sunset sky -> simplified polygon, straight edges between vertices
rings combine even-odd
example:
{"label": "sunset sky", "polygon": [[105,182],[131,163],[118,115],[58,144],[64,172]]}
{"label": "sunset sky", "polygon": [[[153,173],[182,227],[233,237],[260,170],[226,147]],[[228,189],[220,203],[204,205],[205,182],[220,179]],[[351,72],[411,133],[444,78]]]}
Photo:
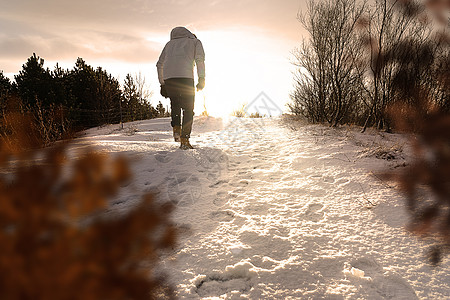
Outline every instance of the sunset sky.
{"label": "sunset sky", "polygon": [[266,1],[262,0],[128,0],[80,0],[76,1],[60,0],[13,0],[0,3],[0,69],[10,78],[17,74],[28,57],[34,52],[45,60],[45,67],[53,68],[57,62],[65,68],[72,68],[78,56],[94,67],[101,66],[122,82],[126,74],[141,72],[154,93],[152,104],[161,100],[155,65],[163,46],[168,42],[171,29],[177,26],[185,26],[198,36],[202,42],[206,53],[206,90],[196,98],[196,113],[200,113],[205,98],[208,111],[214,115],[228,113],[245,103],[250,103],[262,90],[284,111],[292,86],[291,51],[299,45],[304,35],[300,23],[296,20],[297,13],[305,8],[305,0]]}

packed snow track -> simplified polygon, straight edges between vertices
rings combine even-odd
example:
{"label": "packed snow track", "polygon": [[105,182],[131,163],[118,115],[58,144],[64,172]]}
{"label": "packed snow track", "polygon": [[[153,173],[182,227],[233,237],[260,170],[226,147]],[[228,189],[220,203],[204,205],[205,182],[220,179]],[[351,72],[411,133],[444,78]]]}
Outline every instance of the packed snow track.
{"label": "packed snow track", "polygon": [[[175,288],[179,299],[448,299],[450,295],[450,270],[448,257],[438,268],[434,268],[425,260],[425,253],[430,244],[411,235],[403,229],[408,220],[403,199],[393,184],[380,181],[376,175],[381,171],[402,165],[407,157],[407,145],[403,136],[371,132],[361,135],[356,128],[330,128],[318,125],[308,125],[280,118],[245,119],[235,118],[225,121],[209,117],[196,117],[191,141],[194,150],[182,151],[172,139],[169,119],[157,119],[126,124],[124,130],[115,125],[89,130],[80,141],[80,145],[93,143],[103,151],[126,154],[130,157],[135,179],[111,205],[113,209],[124,210],[136,204],[141,192],[155,192],[160,201],[172,201],[176,206],[172,219],[178,226],[180,234],[177,247],[164,256],[162,268]],[[386,160],[376,152],[383,147],[387,149],[405,148],[403,152]]]}

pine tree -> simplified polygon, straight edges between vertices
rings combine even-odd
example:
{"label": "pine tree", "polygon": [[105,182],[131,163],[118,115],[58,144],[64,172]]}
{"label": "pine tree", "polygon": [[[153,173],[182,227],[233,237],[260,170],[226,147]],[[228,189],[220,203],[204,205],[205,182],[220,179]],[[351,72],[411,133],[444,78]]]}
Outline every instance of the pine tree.
{"label": "pine tree", "polygon": [[119,117],[120,109],[119,105],[121,100],[122,93],[119,82],[113,77],[100,67],[98,67],[95,73],[96,89],[95,97],[97,101],[97,109],[100,110],[99,115],[101,119],[101,123],[104,124],[118,123],[120,119]]}
{"label": "pine tree", "polygon": [[69,87],[68,80],[69,70],[65,70],[60,67],[58,63],[57,63],[54,69],[51,73],[53,80],[53,84],[52,89],[58,103],[62,105],[67,108],[72,108],[76,107],[75,98],[72,94]]}
{"label": "pine tree", "polygon": [[24,105],[30,108],[39,103],[42,107],[48,107],[49,105],[57,103],[55,95],[52,89],[53,83],[52,76],[49,70],[44,68],[44,59],[33,53],[33,54],[22,67],[22,70],[15,77],[15,81],[17,85],[19,95]]}
{"label": "pine tree", "polygon": [[165,109],[162,103],[161,102],[160,100],[158,104],[156,107],[156,109],[158,113],[158,117],[164,117],[165,115]]}
{"label": "pine tree", "polygon": [[132,121],[139,120],[148,119],[156,117],[159,113],[154,113],[155,109],[151,105],[148,99],[152,94],[147,90],[145,88],[145,80],[140,76],[133,77],[128,73],[124,81],[123,90],[123,100],[122,102],[125,116],[124,121]]}
{"label": "pine tree", "polygon": [[74,69],[69,72],[65,81],[69,89],[71,94],[74,98],[74,105],[77,109],[78,113],[76,117],[77,125],[78,129],[97,126],[110,123],[116,123],[120,121],[119,109],[121,98],[121,93],[120,86],[117,80],[101,68],[95,69],[86,63],[82,58],[78,58],[75,65]]}
{"label": "pine tree", "polygon": [[71,93],[73,94],[76,100],[76,105],[81,109],[91,109],[91,110],[96,108],[94,95],[95,89],[95,72],[92,67],[86,64],[82,58],[78,58],[76,62],[73,70],[71,70],[68,76],[68,82]]}
{"label": "pine tree", "polygon": [[137,87],[133,78],[130,74],[127,74],[124,83],[123,92],[123,96],[124,102],[126,109],[125,117],[125,121],[133,121],[138,120],[139,102],[137,90]]}
{"label": "pine tree", "polygon": [[3,71],[0,70],[0,98],[9,94],[12,89],[12,85],[10,79],[4,76]]}
{"label": "pine tree", "polygon": [[0,71],[0,117],[3,116],[7,104],[7,100],[12,90],[12,85],[9,79],[3,75],[3,71]]}

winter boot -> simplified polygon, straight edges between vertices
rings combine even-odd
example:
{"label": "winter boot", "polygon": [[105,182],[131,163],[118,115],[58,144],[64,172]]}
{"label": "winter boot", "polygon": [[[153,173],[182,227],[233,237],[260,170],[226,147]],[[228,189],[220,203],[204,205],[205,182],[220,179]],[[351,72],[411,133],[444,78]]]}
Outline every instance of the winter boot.
{"label": "winter boot", "polygon": [[173,129],[173,135],[175,142],[179,142],[181,141],[180,136],[181,138],[181,126],[174,126]]}
{"label": "winter boot", "polygon": [[181,144],[180,149],[184,150],[193,149],[194,149],[192,145],[189,143],[189,139],[187,138],[181,138]]}

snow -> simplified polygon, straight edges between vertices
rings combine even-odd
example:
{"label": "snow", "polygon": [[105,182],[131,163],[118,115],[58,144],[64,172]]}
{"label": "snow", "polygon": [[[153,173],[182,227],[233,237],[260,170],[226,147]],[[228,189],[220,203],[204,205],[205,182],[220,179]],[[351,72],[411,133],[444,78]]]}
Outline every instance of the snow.
{"label": "snow", "polygon": [[409,149],[405,136],[371,131],[361,135],[358,128],[330,128],[319,125],[308,125],[282,118],[246,119],[235,118],[225,121],[209,117],[195,117],[191,142],[196,149],[187,151],[180,150],[171,137],[170,120],[166,118],[128,123],[123,130],[117,124],[90,130],[78,141],[78,147],[94,144],[105,152],[127,155],[131,160],[135,176],[133,184],[124,188],[119,197],[111,203],[111,210],[124,211],[137,203],[140,194],[151,191],[157,194],[159,201],[170,201],[176,205],[172,220],[178,225],[180,234],[177,247],[163,257],[163,269],[176,289],[179,298],[196,299],[301,299],[450,299],[450,270],[448,258],[437,269],[429,265],[424,254],[432,242],[412,237],[403,227],[408,221],[403,199],[393,184],[380,181],[377,174],[381,171],[402,166],[408,158]]}

